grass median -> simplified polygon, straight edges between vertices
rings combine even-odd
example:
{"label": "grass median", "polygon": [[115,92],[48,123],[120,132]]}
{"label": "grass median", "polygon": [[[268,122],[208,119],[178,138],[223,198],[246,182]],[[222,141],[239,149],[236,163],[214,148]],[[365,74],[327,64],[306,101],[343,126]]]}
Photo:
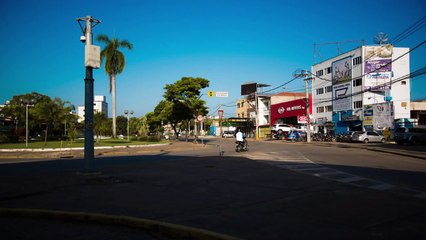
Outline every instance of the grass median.
{"label": "grass median", "polygon": [[[25,142],[21,143],[6,143],[0,144],[0,149],[19,149],[32,148],[30,149],[38,148],[42,149],[43,148],[75,148],[84,147],[84,139],[79,139],[72,142],[70,141],[46,141],[48,142],[40,141],[30,141],[27,148]],[[159,144],[168,143],[168,140],[154,141],[142,141],[122,139],[103,139],[98,142],[95,139],[94,144],[95,147],[108,146],[121,146],[138,145]]]}

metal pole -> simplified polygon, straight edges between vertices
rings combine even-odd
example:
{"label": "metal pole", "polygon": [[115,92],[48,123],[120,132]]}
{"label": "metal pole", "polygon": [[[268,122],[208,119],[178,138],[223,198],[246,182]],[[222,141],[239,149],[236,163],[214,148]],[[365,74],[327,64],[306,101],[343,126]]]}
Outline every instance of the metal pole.
{"label": "metal pole", "polygon": [[26,147],[28,147],[28,103],[26,103]]}
{"label": "metal pole", "polygon": [[259,121],[258,114],[259,116],[258,106],[258,102],[257,89],[256,87],[256,92],[254,93],[255,95],[255,123],[256,125],[255,140],[258,140],[259,138]]}
{"label": "metal pole", "polygon": [[[94,137],[93,128],[93,113],[94,109],[93,105],[94,99],[94,89],[93,68],[88,66],[86,67],[85,90],[85,144],[84,148],[85,164],[85,168],[86,172],[93,172],[94,150],[94,142],[93,135]],[[92,45],[92,17],[87,15],[86,20],[86,45],[88,46]]]}
{"label": "metal pole", "polygon": [[129,134],[130,130],[129,132],[129,121],[130,117],[129,119],[129,114],[127,114],[127,137],[128,141],[130,141]]}
{"label": "metal pole", "polygon": [[306,108],[307,126],[307,141],[308,143],[311,142],[310,129],[310,121],[309,110],[310,106],[309,99],[309,87],[308,80],[309,80],[308,76],[308,72],[306,69],[305,76],[305,83],[306,101]]}

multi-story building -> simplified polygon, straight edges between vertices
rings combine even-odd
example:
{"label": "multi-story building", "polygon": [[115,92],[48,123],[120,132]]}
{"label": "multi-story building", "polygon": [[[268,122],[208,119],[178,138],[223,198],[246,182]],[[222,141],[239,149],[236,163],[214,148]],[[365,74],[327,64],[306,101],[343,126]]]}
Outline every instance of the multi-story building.
{"label": "multi-story building", "polygon": [[236,117],[239,118],[249,118],[250,101],[248,99],[244,98],[245,99],[241,99],[237,100],[236,107]]}
{"label": "multi-story building", "polygon": [[[106,97],[104,96],[94,96],[94,112],[97,113],[99,112],[105,114],[103,115],[108,116],[108,104],[106,101]],[[82,122],[84,121],[84,117],[85,107],[83,106],[78,106],[77,111],[78,118],[78,122]]]}
{"label": "multi-story building", "polygon": [[395,119],[404,118],[410,118],[410,67],[408,48],[397,48],[388,44],[377,46],[362,46],[340,55],[312,66],[311,70],[313,77],[312,84],[313,114],[316,129],[321,132],[333,131],[337,133],[344,133],[355,130],[391,128]]}

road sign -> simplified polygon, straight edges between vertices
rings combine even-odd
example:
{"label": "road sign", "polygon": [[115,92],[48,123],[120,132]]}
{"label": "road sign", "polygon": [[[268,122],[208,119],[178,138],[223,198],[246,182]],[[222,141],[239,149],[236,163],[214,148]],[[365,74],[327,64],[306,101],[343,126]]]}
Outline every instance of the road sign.
{"label": "road sign", "polygon": [[216,97],[222,97],[227,98],[229,94],[227,93],[229,92],[221,92],[217,91],[216,93]]}
{"label": "road sign", "polygon": [[219,117],[219,121],[222,121],[222,119],[224,112],[222,109],[219,109],[218,112]]}
{"label": "road sign", "polygon": [[214,97],[215,94],[214,93],[211,89],[207,94],[209,97]]}
{"label": "road sign", "polygon": [[196,119],[198,122],[202,122],[204,119],[202,115],[198,115]]}

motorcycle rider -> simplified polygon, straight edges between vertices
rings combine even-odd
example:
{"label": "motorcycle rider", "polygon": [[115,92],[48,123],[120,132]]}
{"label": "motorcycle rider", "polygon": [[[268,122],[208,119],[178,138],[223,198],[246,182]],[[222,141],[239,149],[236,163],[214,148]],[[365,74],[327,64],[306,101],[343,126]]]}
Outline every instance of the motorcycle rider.
{"label": "motorcycle rider", "polygon": [[246,148],[246,144],[245,140],[244,135],[239,128],[238,131],[236,134],[236,138],[237,144],[242,146],[245,150]]}

